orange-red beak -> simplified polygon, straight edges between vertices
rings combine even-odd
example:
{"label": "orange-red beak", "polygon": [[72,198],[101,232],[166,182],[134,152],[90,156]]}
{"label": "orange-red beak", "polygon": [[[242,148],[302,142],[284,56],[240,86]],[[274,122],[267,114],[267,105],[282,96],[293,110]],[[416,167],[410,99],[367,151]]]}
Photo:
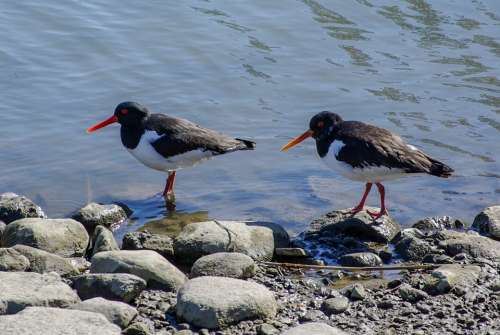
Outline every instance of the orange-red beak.
{"label": "orange-red beak", "polygon": [[286,151],[313,135],[313,131],[312,130],[308,130],[302,134],[291,141],[281,148],[281,151]]}
{"label": "orange-red beak", "polygon": [[100,123],[97,124],[87,129],[87,133],[90,133],[95,131],[99,129],[107,126],[118,121],[118,119],[114,114],[113,116]]}

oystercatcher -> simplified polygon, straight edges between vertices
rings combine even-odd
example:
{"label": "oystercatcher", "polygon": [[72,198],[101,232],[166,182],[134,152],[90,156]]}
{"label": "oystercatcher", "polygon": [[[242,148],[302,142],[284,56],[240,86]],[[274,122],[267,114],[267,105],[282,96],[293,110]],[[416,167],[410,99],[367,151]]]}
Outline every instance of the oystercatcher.
{"label": "oystercatcher", "polygon": [[445,178],[451,176],[453,169],[438,160],[434,159],[415,147],[404,142],[402,138],[382,128],[356,121],[343,121],[339,115],[328,111],[324,111],[311,118],[308,130],[282,147],[281,151],[286,151],[309,137],[315,138],[317,153],[323,162],[329,167],[341,175],[351,180],[366,182],[365,191],[358,205],[351,210],[353,214],[363,210],[366,199],[374,182],[379,192],[381,205],[379,213],[368,211],[369,215],[375,220],[387,213],[385,203],[385,189],[381,182],[406,176],[422,174],[428,174]]}
{"label": "oystercatcher", "polygon": [[187,120],[173,117],[162,114],[154,114],[149,112],[147,108],[135,102],[122,102],[115,108],[114,115],[102,122],[87,129],[88,134],[115,122],[121,124],[121,140],[126,149],[138,160],[148,167],[157,170],[167,172],[168,176],[163,194],[168,203],[173,204],[175,198],[173,193],[176,170],[194,165],[215,156],[239,150],[251,150],[255,148],[254,142],[237,138],[232,138],[209,129],[201,127]]}

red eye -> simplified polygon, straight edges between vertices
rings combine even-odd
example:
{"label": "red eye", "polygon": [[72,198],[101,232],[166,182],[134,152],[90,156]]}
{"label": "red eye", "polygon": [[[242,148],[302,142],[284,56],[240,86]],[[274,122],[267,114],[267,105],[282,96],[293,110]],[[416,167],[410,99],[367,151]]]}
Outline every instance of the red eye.
{"label": "red eye", "polygon": [[317,123],[317,127],[320,128],[322,128],[324,126],[324,122],[322,121],[321,121]]}
{"label": "red eye", "polygon": [[129,109],[123,109],[119,112],[122,113],[120,114],[127,115],[129,111],[127,110]]}

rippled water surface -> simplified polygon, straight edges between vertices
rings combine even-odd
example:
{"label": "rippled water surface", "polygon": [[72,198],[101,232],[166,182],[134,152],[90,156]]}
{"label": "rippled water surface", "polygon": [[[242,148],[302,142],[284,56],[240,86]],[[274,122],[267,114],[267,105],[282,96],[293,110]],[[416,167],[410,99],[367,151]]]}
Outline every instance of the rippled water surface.
{"label": "rippled water surface", "polygon": [[[122,231],[147,227],[172,232],[187,223],[207,218],[232,219],[262,219],[279,222],[294,232],[304,227],[312,218],[328,210],[355,205],[361,195],[364,185],[343,179],[321,165],[311,140],[287,153],[278,152],[282,144],[304,131],[312,114],[329,108],[347,119],[360,120],[388,128],[457,170],[457,176],[448,180],[431,177],[417,177],[388,183],[388,204],[393,215],[405,226],[424,216],[449,214],[469,221],[484,206],[500,201],[500,38],[500,2],[496,0],[475,1],[439,0],[377,1],[373,0],[329,1],[139,1],[95,0],[83,1],[3,1],[0,5],[0,166],[0,190],[25,194],[41,204],[52,217],[67,215],[89,201],[123,201],[136,210],[135,217]],[[160,195],[165,176],[142,166],[122,148],[117,127],[110,127],[88,136],[83,129],[111,115],[116,104],[124,100],[137,100],[155,111],[180,116],[232,135],[255,139],[259,150],[230,154],[178,173],[177,188],[178,212],[166,214]],[[375,191],[368,202],[378,204]]]}

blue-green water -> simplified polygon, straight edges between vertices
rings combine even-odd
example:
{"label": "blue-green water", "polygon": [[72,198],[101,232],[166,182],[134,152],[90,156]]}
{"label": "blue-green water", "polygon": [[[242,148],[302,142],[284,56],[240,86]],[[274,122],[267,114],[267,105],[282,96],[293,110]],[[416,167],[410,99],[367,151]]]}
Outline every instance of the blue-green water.
{"label": "blue-green water", "polygon": [[[171,214],[171,224],[201,217],[263,219],[282,223],[289,229],[298,231],[314,217],[330,209],[351,206],[358,201],[364,186],[339,177],[319,163],[312,140],[286,154],[278,149],[292,137],[304,131],[312,114],[329,108],[347,119],[360,120],[390,129],[457,170],[457,177],[447,180],[430,177],[411,178],[388,184],[388,205],[392,214],[405,226],[423,216],[448,214],[470,221],[482,207],[500,202],[500,85],[498,64],[500,60],[500,2],[496,0],[474,1],[376,1],[372,0],[342,1],[138,1],[96,0],[82,1],[3,1],[0,5],[0,148],[0,190],[25,194],[40,203],[52,217],[63,216],[90,201],[123,201],[135,209],[137,219],[129,229],[136,229],[149,220],[161,219],[165,213],[160,194],[166,176],[143,167],[121,147],[118,128],[112,126],[90,136],[83,129],[111,115],[115,105],[124,100],[136,100],[156,111],[183,117],[235,136],[251,138],[259,143],[256,151],[231,154],[178,173],[177,192],[178,213]],[[379,203],[374,191],[369,204]]]}

